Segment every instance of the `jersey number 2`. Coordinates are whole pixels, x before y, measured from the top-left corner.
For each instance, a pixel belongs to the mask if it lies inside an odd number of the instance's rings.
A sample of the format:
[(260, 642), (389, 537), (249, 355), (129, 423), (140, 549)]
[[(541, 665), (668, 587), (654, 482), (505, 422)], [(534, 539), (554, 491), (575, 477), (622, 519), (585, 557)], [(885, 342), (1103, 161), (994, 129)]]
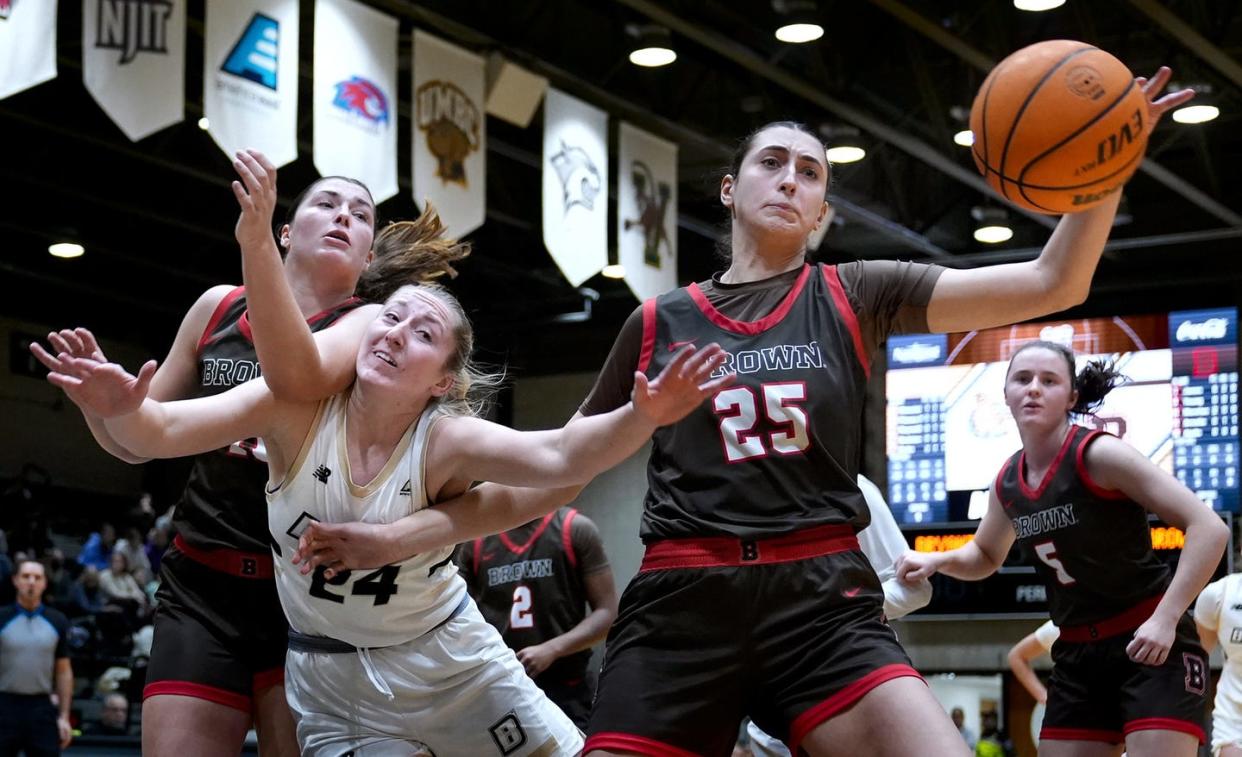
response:
[(513, 600), (510, 617), (510, 628), (533, 628), (532, 599), (531, 591), (528, 586), (519, 585), (514, 589)]
[(1056, 556), (1056, 549), (1055, 545), (1051, 540), (1034, 545), (1034, 549), (1040, 560), (1049, 566), (1055, 571), (1058, 581), (1063, 585), (1071, 585), (1075, 583), (1076, 579), (1069, 575), (1061, 561)]
[[(713, 407), (720, 420), (719, 428), (727, 461), (733, 463), (764, 456), (770, 453), (788, 455), (802, 453), (810, 444), (806, 412), (797, 404), (806, 400), (806, 386), (804, 382), (780, 382), (761, 384), (762, 404), (753, 388), (746, 386), (733, 387), (718, 392), (713, 399)], [(769, 422), (778, 429), (765, 434), (754, 431), (759, 422), (759, 413), (761, 409)]]

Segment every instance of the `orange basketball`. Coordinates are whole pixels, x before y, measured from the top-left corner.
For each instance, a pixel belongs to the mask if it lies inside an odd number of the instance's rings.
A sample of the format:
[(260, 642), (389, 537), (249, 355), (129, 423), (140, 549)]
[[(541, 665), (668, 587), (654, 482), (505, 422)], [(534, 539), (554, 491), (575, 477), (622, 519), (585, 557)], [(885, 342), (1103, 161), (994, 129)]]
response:
[(975, 138), (971, 154), (990, 186), (1011, 202), (1036, 212), (1053, 214), (1079, 211), (1093, 206), (1120, 189), (1141, 163), (1150, 126), (1145, 95), (1126, 66), (1109, 53), (1082, 42), (1060, 40), (1037, 43), (1014, 53), (997, 65), (984, 81), (971, 109), (970, 126)]

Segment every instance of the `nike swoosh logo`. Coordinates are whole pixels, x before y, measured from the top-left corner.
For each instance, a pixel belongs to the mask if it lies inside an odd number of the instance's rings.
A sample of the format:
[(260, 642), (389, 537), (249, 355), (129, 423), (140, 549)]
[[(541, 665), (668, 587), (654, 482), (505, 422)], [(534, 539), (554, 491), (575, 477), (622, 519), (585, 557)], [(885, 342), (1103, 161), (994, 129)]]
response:
[(668, 347), (669, 351), (675, 351), (683, 346), (690, 345), (694, 344), (695, 340), (689, 340), (685, 341), (679, 341), (670, 343)]
[(862, 587), (854, 587), (854, 588), (842, 591), (842, 595), (848, 598), (852, 598), (858, 595)]

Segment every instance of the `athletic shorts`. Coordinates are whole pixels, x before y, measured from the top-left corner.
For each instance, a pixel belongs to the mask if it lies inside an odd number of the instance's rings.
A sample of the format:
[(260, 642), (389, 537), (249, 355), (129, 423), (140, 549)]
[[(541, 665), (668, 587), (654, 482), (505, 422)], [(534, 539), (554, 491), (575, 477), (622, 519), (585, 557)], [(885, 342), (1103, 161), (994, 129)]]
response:
[[(919, 677), (883, 616), (881, 585), (849, 528), (823, 527), (757, 543), (715, 539), (661, 541), (649, 548), (642, 568), (623, 593), (618, 619), (611, 629), (588, 733), (587, 749), (626, 751), (644, 755), (729, 755), (736, 741), (741, 720), (746, 715), (796, 751), (806, 735), (882, 683), (897, 677)], [(726, 565), (696, 557), (695, 544), (713, 543), (707, 552), (717, 551), (722, 542), (731, 542), (742, 564)], [(782, 551), (769, 543), (799, 540), (786, 554), (822, 553), (781, 562)], [(807, 534), (819, 534), (808, 548)]]
[(1126, 623), (1130, 628), (1089, 641), (1075, 641), (1072, 627), (1069, 641), (1065, 639), (1066, 628), (1051, 650), (1054, 665), (1048, 684), (1048, 697), (1040, 739), (1098, 741), (1110, 743), (1121, 743), (1127, 734), (1142, 730), (1168, 730), (1189, 733), (1205, 744), (1204, 720), (1209, 682), (1208, 656), (1198, 643), (1196, 629), (1189, 613), (1184, 614), (1178, 624), (1174, 643), (1164, 664), (1155, 667), (1131, 661), (1125, 648), (1133, 639), (1133, 631), (1151, 614), (1148, 610), (1138, 623)]
[(595, 691), (596, 676), (588, 672), (582, 676), (566, 681), (536, 679), (536, 683), (545, 693), (570, 719), (578, 728), (586, 728)]
[(399, 645), (346, 652), (311, 652), (290, 648), (286, 668), (286, 696), (297, 725), (297, 737), (303, 757), (338, 757), (347, 753), (359, 757), (426, 755), (441, 757), (575, 757), (583, 747), (581, 733), (524, 672), (523, 666), (471, 600), (459, 614), (429, 634)]
[[(241, 570), (230, 573), (216, 568), (228, 566), (219, 561), (215, 568), (197, 561), (173, 545), (162, 559), (152, 647), (143, 698), (159, 695), (183, 695), (215, 702), (249, 713), (253, 711), (253, 694), (283, 681), (289, 628), (279, 601), (275, 581), (269, 577), (252, 577)], [(244, 554), (225, 550), (216, 550), (215, 557)], [(267, 571), (260, 568), (259, 575), (267, 576)], [(247, 567), (249, 558), (239, 558)]]

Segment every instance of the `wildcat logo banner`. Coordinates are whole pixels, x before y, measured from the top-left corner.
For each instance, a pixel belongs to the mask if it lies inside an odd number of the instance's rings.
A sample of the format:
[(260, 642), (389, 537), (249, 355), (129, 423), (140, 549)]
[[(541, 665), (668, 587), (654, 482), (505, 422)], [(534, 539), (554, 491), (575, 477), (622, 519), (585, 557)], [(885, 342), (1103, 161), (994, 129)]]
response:
[(82, 0), (83, 83), (97, 103), (132, 142), (184, 119), (186, 0)]
[(10, 0), (0, 4), (0, 10), (4, 11), (0, 18), (0, 99), (1, 99), (57, 77), (56, 52), (57, 44), (56, 35), (57, 0)]
[(278, 167), (297, 158), (297, 126), (299, 19), (298, 0), (206, 0), (204, 71), (204, 114), (209, 122), (208, 131), (220, 148), (231, 158), (236, 151), (247, 148), (258, 148)]
[(677, 146), (622, 121), (619, 126), (617, 225), (618, 262), (624, 267), (626, 284), (641, 302), (677, 287)]
[(576, 286), (597, 273), (607, 264), (608, 155), (607, 148), (607, 113), (550, 87), (545, 98), (545, 130), (543, 146), (543, 174), (542, 221), (544, 242), (556, 263), (570, 283)]
[(486, 120), (483, 107), (485, 100), (485, 59), (425, 33), (416, 30), (413, 34), (412, 195), (418, 205), (429, 199), (435, 206), (451, 237), (460, 238), (484, 223), (486, 207)]
[(317, 0), (315, 13), (313, 108), (313, 157), (316, 168), (323, 175), (342, 175), (358, 179), (368, 186), (376, 204), (398, 193), (397, 162), (397, 19), (374, 10), (354, 0)]

